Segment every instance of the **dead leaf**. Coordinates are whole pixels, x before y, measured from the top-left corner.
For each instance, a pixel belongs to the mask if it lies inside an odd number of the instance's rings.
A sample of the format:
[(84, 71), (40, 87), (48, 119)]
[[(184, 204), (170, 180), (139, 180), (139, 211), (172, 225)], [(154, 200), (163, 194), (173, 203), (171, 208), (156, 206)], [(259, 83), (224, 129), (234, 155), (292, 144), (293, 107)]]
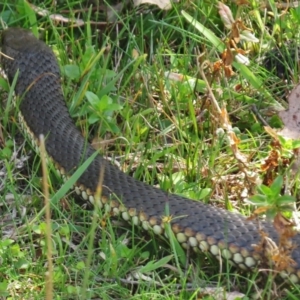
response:
[(269, 152), (268, 156), (261, 165), (261, 169), (263, 172), (272, 171), (279, 165), (280, 153), (278, 150), (274, 149), (273, 149)]
[(165, 77), (169, 79), (170, 80), (182, 82), (186, 79), (184, 75), (179, 73), (171, 72), (165, 72)]
[(286, 237), (284, 238), (288, 239), (292, 237), (295, 236), (296, 233), (294, 229), (293, 229), (296, 224), (291, 220), (286, 218), (282, 213), (278, 212), (275, 217), (273, 222), (274, 226), (274, 227), (280, 235)]
[(227, 48), (222, 54), (222, 59), (225, 65), (225, 66), (232, 65), (233, 59), (234, 61), (234, 56), (230, 47), (230, 43), (226, 43), (226, 48)]
[(180, 1), (178, 0), (172, 0), (174, 1), (166, 0), (134, 0), (134, 6), (138, 6), (142, 4), (150, 4), (157, 5), (160, 9), (164, 10), (168, 10), (172, 8), (172, 3), (175, 3)]
[(282, 120), (284, 124), (284, 128), (280, 131), (277, 133), (284, 137), (288, 139), (300, 139), (300, 84), (298, 84), (292, 91), (288, 97), (289, 107), (287, 110), (279, 112), (279, 115)]
[(278, 140), (278, 134), (275, 130), (268, 126), (265, 126), (264, 128), (267, 133), (276, 140)]
[(255, 208), (254, 215), (255, 215), (257, 216), (267, 212), (270, 208), (269, 206), (264, 206), (260, 207), (259, 206), (256, 210)]
[(231, 37), (235, 43), (239, 43), (240, 41), (240, 35), (239, 30), (238, 23), (235, 22), (232, 27), (231, 36)]
[(245, 297), (245, 294), (240, 293), (236, 291), (230, 292), (226, 291), (224, 288), (216, 287), (206, 287), (200, 289), (199, 297), (196, 299), (202, 299), (206, 296), (211, 296), (216, 300), (228, 300), (241, 299)]
[(230, 8), (221, 2), (218, 2), (218, 7), (220, 16), (225, 26), (229, 29), (231, 29), (234, 22), (235, 22), (231, 12)]
[(135, 59), (136, 59), (140, 56), (138, 50), (134, 49), (132, 51), (132, 58)]

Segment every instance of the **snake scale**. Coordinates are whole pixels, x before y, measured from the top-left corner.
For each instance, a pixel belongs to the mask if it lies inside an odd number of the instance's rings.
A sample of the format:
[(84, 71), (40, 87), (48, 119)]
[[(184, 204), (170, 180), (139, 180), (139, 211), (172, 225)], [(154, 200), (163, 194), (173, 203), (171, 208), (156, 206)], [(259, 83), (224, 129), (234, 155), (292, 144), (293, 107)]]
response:
[[(230, 262), (243, 270), (252, 269), (258, 266), (263, 259), (262, 255), (254, 250), (253, 245), (258, 244), (261, 238), (256, 222), (248, 221), (244, 216), (175, 195), (169, 194), (162, 190), (143, 183), (125, 174), (98, 154), (81, 176), (74, 189), (84, 199), (94, 203), (94, 195), (99, 179), (100, 169), (103, 173), (102, 194), (100, 206), (130, 222), (147, 230), (151, 230), (158, 235), (164, 233), (164, 225), (161, 217), (165, 215), (166, 202), (168, 201), (170, 215), (175, 216), (171, 222), (171, 228), (180, 244), (184, 247), (190, 247), (196, 251), (207, 252), (217, 257)], [(3, 31), (1, 41), (3, 54), (1, 59), (2, 65), (11, 84), (18, 71), (15, 93), (20, 100), (18, 104), (21, 123), (33, 140), (37, 141), (39, 135), (43, 134), (46, 138), (45, 144), (47, 153), (64, 176), (71, 176), (78, 166), (95, 152), (76, 127), (68, 111), (60, 83), (60, 70), (55, 56), (50, 48), (43, 42), (34, 37), (30, 31), (19, 28), (10, 28)], [(292, 238), (296, 247), (291, 256), (296, 262), (295, 266), (287, 268), (281, 275), (289, 278), (294, 282), (300, 282), (300, 234)], [(272, 224), (262, 223), (262, 229), (273, 241), (278, 242), (278, 236)]]

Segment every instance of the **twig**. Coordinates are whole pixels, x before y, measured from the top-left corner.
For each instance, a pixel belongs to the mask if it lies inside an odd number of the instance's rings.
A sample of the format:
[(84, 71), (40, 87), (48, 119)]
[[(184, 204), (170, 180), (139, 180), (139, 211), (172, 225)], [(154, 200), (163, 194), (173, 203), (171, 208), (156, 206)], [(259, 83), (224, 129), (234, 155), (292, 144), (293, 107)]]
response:
[[(67, 18), (60, 14), (52, 14), (47, 10), (36, 6), (30, 3), (30, 7), (39, 15), (44, 17), (48, 17), (52, 20), (58, 22), (71, 24), (74, 27), (81, 27), (85, 25), (86, 23), (84, 20), (80, 19), (71, 18)], [(89, 21), (90, 24), (97, 25), (106, 25), (109, 23), (107, 22), (103, 22)]]

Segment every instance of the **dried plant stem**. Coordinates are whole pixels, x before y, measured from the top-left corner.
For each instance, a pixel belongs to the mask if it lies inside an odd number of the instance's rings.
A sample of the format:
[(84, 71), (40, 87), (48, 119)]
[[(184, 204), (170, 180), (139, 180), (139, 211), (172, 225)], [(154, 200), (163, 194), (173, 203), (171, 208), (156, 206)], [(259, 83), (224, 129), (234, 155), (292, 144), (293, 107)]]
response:
[(51, 235), (52, 237), (51, 219), (50, 202), (49, 195), (48, 174), (46, 158), (47, 152), (46, 154), (44, 136), (40, 135), (39, 139), (41, 160), (43, 176), (42, 185), (43, 183), (43, 190), (45, 202), (46, 227), (46, 232), (45, 232), (47, 248), (47, 254), (48, 270), (46, 273), (46, 293), (45, 300), (53, 300), (53, 273), (52, 250), (52, 244)]
[(231, 125), (227, 111), (225, 107), (220, 108), (219, 104), (215, 97), (211, 87), (207, 80), (204, 72), (204, 68), (210, 63), (205, 60), (200, 67), (200, 74), (202, 78), (205, 82), (209, 97), (217, 114), (220, 121), (221, 126), (226, 132), (227, 137), (234, 156), (238, 163), (239, 168), (245, 175), (248, 180), (252, 183), (259, 184), (259, 177), (257, 173), (250, 170), (250, 166), (248, 162), (249, 158), (238, 149), (239, 140), (235, 134)]
[(99, 213), (99, 209), (97, 205), (101, 200), (102, 190), (102, 185), (104, 177), (104, 169), (102, 168), (99, 173), (99, 179), (96, 191), (94, 195), (94, 208), (92, 221), (91, 225), (90, 236), (86, 261), (85, 264), (85, 270), (86, 270), (84, 275), (83, 282), (81, 298), (83, 299), (87, 299), (86, 294), (88, 289), (90, 274), (90, 268), (92, 261), (92, 257), (94, 252), (93, 250), (94, 240), (96, 228), (98, 224), (99, 216), (98, 211)]

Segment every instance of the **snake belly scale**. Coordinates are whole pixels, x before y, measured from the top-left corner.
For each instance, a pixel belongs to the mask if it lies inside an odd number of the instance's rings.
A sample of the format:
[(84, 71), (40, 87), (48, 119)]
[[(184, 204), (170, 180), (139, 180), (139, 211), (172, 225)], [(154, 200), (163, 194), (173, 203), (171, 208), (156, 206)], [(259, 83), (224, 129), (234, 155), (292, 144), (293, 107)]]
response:
[[(147, 230), (152, 230), (157, 234), (164, 234), (164, 226), (162, 218), (165, 214), (166, 199), (168, 201), (170, 215), (177, 216), (171, 222), (171, 228), (179, 242), (184, 248), (188, 246), (197, 251), (208, 252), (217, 257), (222, 257), (238, 267), (245, 270), (256, 267), (262, 258), (260, 254), (255, 252), (253, 245), (258, 244), (261, 238), (257, 223), (246, 220), (244, 216), (175, 195), (169, 194), (164, 191), (141, 182), (125, 174), (98, 154), (76, 183), (75, 190), (84, 199), (93, 203), (100, 172), (103, 172), (102, 195), (102, 201), (99, 205), (109, 209), (115, 215), (119, 215), (124, 219)], [(60, 83), (60, 70), (56, 59), (51, 49), (43, 42), (35, 38), (30, 31), (19, 28), (10, 28), (3, 31), (1, 40), (2, 52), (6, 55), (1, 57), (2, 65), (11, 84), (17, 71), (18, 75), (15, 92), (21, 103), (18, 103), (20, 118), (23, 127), (30, 135), (32, 140), (37, 140), (42, 133), (46, 138), (45, 145), (47, 153), (64, 176), (70, 176), (82, 162), (92, 155), (95, 151), (87, 142), (75, 125), (69, 114), (62, 91)], [(297, 264), (282, 272), (282, 276), (288, 277), (294, 282), (300, 281), (300, 234), (292, 239), (297, 248), (292, 252), (292, 257)], [(278, 236), (272, 225), (268, 223), (262, 223), (261, 228), (272, 239), (277, 242)]]

